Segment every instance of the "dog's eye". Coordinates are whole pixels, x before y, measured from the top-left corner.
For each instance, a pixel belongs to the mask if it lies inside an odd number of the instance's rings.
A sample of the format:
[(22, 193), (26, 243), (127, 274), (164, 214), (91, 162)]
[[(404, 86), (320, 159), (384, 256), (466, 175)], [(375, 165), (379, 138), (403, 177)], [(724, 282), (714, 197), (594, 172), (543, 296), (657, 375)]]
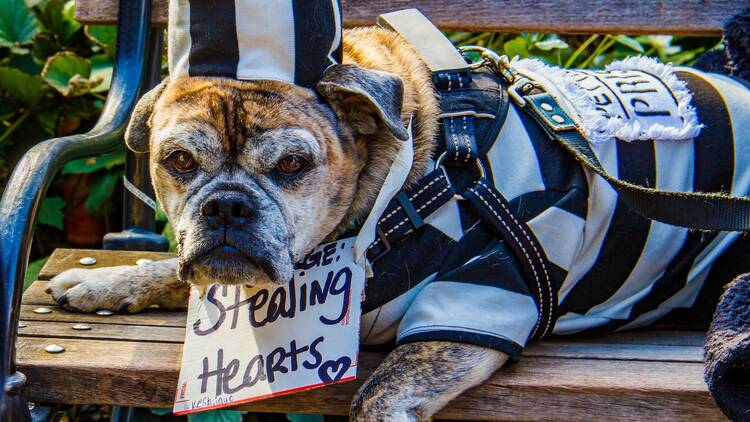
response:
[(192, 172), (198, 168), (197, 164), (193, 158), (188, 152), (184, 151), (176, 151), (169, 155), (168, 161), (172, 167), (177, 173), (184, 174)]
[(293, 175), (300, 172), (304, 167), (307, 161), (302, 157), (298, 155), (287, 155), (281, 159), (277, 165), (278, 170), (282, 173), (288, 175)]

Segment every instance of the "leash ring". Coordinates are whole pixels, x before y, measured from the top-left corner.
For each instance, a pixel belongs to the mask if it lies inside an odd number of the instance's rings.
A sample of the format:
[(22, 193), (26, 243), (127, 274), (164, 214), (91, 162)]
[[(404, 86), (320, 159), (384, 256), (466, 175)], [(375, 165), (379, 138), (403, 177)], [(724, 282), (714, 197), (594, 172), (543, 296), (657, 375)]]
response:
[[(434, 170), (440, 169), (449, 185), (453, 185), (445, 168), (443, 164), (447, 156), (448, 152), (444, 151), (437, 159), (435, 163)], [(479, 173), (479, 179), (484, 179), (486, 175), (486, 171), (484, 165), (479, 158), (475, 158), (474, 161), (476, 167)], [(465, 200), (465, 198), (460, 194), (457, 193), (453, 195), (453, 199), (460, 200)]]

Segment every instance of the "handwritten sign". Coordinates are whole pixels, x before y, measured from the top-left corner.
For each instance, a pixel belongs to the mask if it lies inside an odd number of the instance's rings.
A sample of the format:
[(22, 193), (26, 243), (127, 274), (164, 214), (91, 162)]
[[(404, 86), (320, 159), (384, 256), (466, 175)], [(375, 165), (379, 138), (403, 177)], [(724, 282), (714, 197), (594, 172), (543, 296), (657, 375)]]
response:
[(356, 373), (362, 295), (365, 277), (364, 265), (356, 264), (353, 251), (354, 237), (319, 246), (297, 265), (294, 278), (286, 285), (267, 288), (250, 288), (243, 286), (212, 285), (202, 297), (194, 287), (191, 293), (188, 311), (188, 322), (179, 381), (173, 411), (178, 415), (238, 404), (355, 379)]

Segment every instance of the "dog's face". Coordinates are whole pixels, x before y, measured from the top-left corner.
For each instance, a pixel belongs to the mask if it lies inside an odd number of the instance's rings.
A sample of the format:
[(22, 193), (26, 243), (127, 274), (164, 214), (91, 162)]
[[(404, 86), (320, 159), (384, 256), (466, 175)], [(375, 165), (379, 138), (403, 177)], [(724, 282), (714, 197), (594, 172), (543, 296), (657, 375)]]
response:
[(358, 176), (367, 162), (367, 151), (371, 138), (383, 135), (405, 137), (400, 121), (400, 82), (396, 77), (351, 66), (340, 66), (330, 71), (318, 87), (322, 97), (312, 90), (276, 81), (238, 81), (222, 78), (183, 78), (164, 83), (141, 100), (128, 129), (127, 142), (133, 150), (151, 152), (151, 174), (157, 196), (175, 230), (178, 246), (180, 279), (199, 285), (214, 283), (259, 285), (276, 282), (283, 283), (291, 279), (295, 263), (339, 226), (349, 211), (358, 186)]

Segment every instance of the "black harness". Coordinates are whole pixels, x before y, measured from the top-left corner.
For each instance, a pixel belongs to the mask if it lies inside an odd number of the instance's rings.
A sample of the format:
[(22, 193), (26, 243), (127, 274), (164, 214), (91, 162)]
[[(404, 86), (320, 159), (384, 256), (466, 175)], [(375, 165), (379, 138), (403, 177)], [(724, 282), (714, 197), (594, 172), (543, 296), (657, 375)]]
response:
[[(438, 145), (432, 156), (436, 164), (434, 170), (408, 189), (400, 191), (389, 203), (377, 225), (377, 237), (367, 250), (368, 258), (373, 264), (389, 253), (395, 245), (418, 232), (427, 217), (452, 199), (468, 202), (475, 214), (507, 244), (519, 262), (527, 286), (538, 306), (540, 316), (530, 338), (541, 338), (550, 333), (556, 320), (557, 290), (551, 279), (548, 261), (540, 244), (523, 220), (514, 214), (507, 199), (495, 188), (491, 174), (487, 174), (488, 163), (486, 155), (497, 138), (507, 115), (509, 104), (508, 90), (502, 79), (486, 69), (470, 65), (462, 60), (460, 68), (433, 70), (433, 84), (438, 95), (440, 107)], [(425, 22), (410, 22), (406, 31), (402, 22), (397, 29), (400, 33), (418, 28)], [(398, 23), (389, 21), (388, 26), (395, 27)], [(426, 26), (434, 28), (425, 18)], [(456, 51), (451, 44), (452, 54)]]

